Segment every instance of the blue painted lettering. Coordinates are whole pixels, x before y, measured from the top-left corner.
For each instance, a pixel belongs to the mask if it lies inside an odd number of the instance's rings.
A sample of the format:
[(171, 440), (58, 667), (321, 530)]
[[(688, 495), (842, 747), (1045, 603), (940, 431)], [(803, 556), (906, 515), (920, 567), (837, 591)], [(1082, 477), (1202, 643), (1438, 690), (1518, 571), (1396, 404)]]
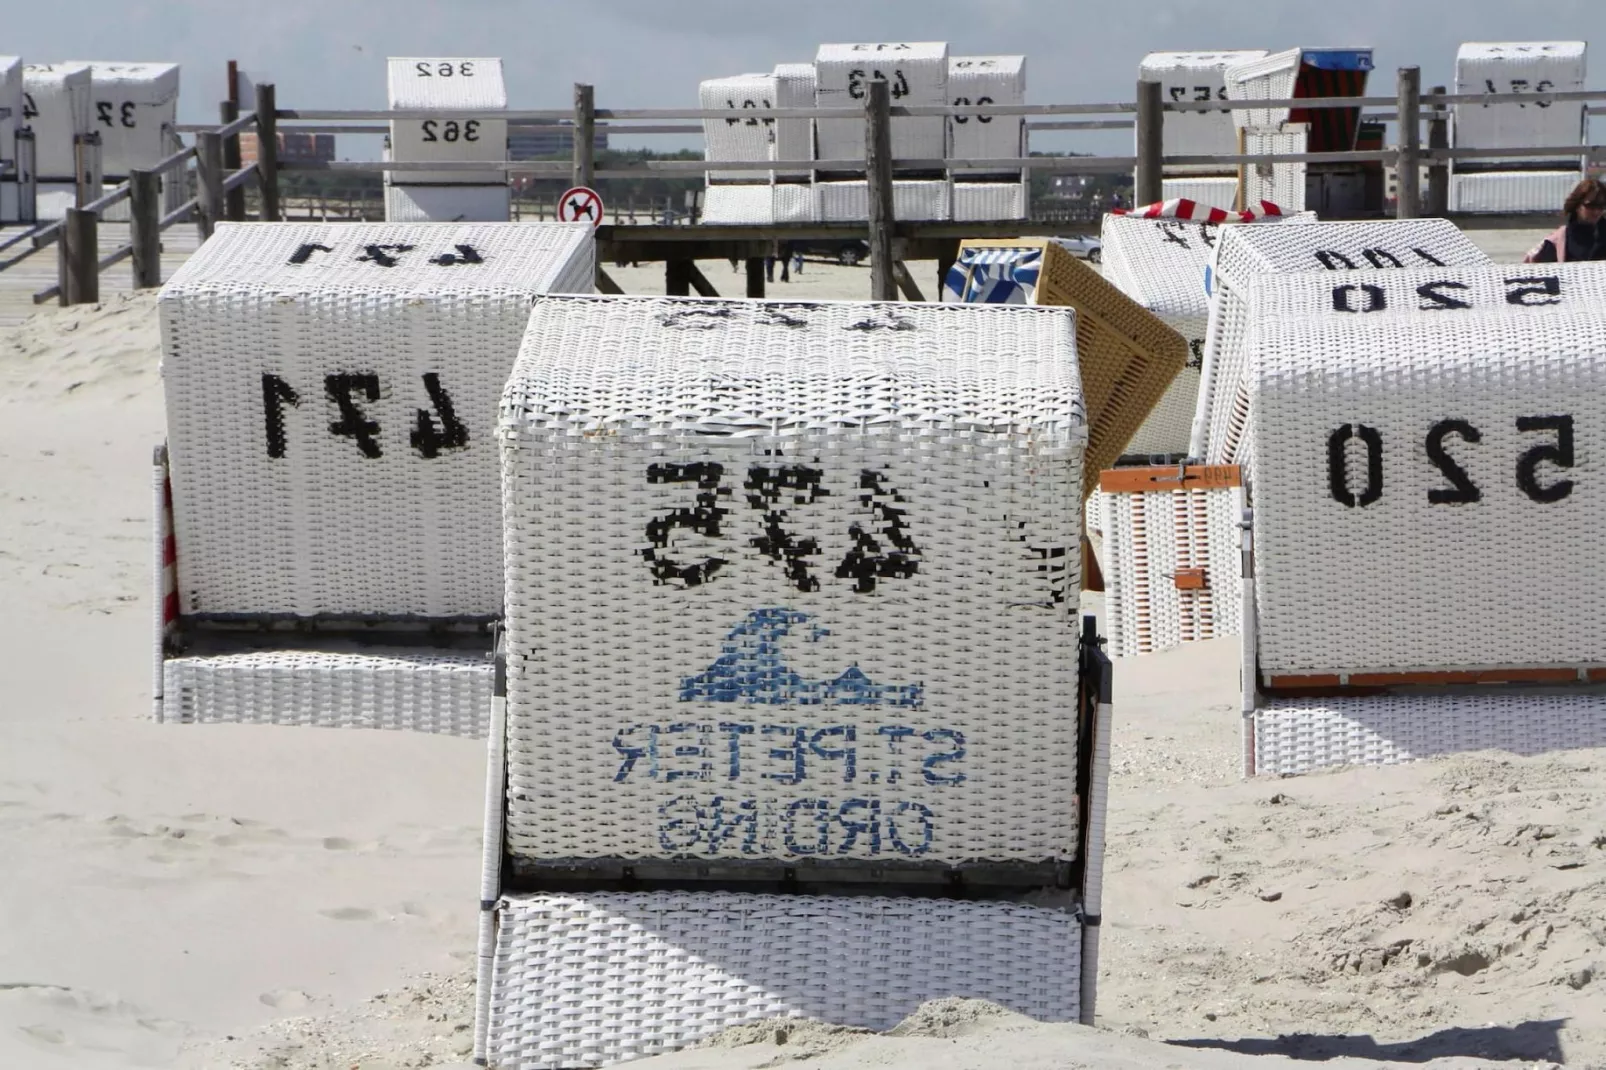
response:
[(763, 779), (776, 781), (783, 784), (795, 785), (805, 778), (805, 755), (807, 726), (764, 725), (761, 732), (765, 735), (780, 734), (791, 736), (790, 746), (768, 749), (768, 756), (772, 759), (790, 764), (790, 771), (780, 773), (764, 772)]
[(843, 803), (836, 814), (837, 820), (847, 834), (836, 850), (837, 854), (847, 855), (857, 844), (861, 832), (866, 836), (865, 850), (871, 855), (878, 855), (881, 850), (880, 800), (850, 799)]
[[(787, 805), (783, 821), (783, 841), (788, 852), (801, 855), (815, 855), (829, 853), (830, 817), (830, 803), (824, 799), (798, 799)], [(807, 822), (813, 822), (812, 834), (815, 838), (813, 843), (800, 842), (798, 838), (800, 822), (805, 825), (804, 833), (808, 835)], [(808, 816), (800, 818), (800, 813), (805, 811)]]
[(703, 839), (703, 832), (700, 809), (695, 798), (691, 796), (679, 796), (661, 805), (659, 809), (661, 821), (659, 839), (664, 850), (673, 854), (697, 848)]
[[(820, 729), (814, 732), (810, 740), (810, 748), (814, 754), (823, 759), (843, 761), (843, 783), (850, 783), (854, 781), (856, 773), (856, 749), (853, 745), (856, 739), (856, 727), (852, 725), (840, 725)], [(843, 741), (842, 747), (828, 748), (822, 746), (822, 741), (827, 737), (836, 737)]]
[[(687, 722), (666, 725), (665, 734), (671, 737), (668, 756), (675, 759), (690, 758), (701, 760), (694, 769), (667, 769), (664, 779), (669, 782), (684, 780), (711, 780), (713, 775), (710, 749), (708, 738), (712, 732), (711, 726)], [(695, 735), (697, 741), (693, 743), (678, 742), (672, 737), (689, 735)]]
[(931, 729), (921, 735), (927, 742), (938, 743), (945, 740), (952, 744), (951, 749), (940, 753), (927, 756), (922, 763), (923, 773), (927, 783), (956, 785), (964, 782), (966, 775), (962, 772), (940, 773), (936, 769), (944, 763), (961, 761), (965, 756), (964, 735), (954, 729)]
[(741, 771), (741, 736), (754, 734), (755, 729), (754, 725), (723, 722), (719, 726), (720, 731), (727, 734), (729, 763), (728, 768), (728, 779), (733, 780), (739, 779)]
[[(934, 816), (931, 810), (922, 804), (904, 801), (899, 803), (893, 813), (886, 818), (886, 828), (888, 837), (895, 849), (906, 855), (918, 857), (929, 849), (934, 835)], [(915, 830), (910, 826), (919, 825), (918, 835), (910, 835)]]

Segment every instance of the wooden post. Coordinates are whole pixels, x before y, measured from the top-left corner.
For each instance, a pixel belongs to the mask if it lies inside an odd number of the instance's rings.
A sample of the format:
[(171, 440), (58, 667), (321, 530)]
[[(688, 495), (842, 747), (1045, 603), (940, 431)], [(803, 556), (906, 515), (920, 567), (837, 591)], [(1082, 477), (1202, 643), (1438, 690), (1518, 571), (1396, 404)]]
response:
[(573, 151), (572, 186), (590, 188), (594, 180), (594, 152), (595, 128), (594, 86), (577, 82), (574, 87)]
[(865, 151), (868, 192), (868, 221), (871, 268), (871, 300), (895, 302), (898, 298), (894, 276), (893, 234), (895, 225), (890, 120), (890, 86), (886, 81), (873, 80), (868, 83), (865, 107)]
[(712, 284), (696, 265), (695, 261), (686, 261), (689, 282), (699, 296), (716, 299), (719, 295)]
[(765, 258), (747, 258), (745, 262), (746, 280), (746, 297), (751, 298), (764, 298), (766, 294)]
[(278, 175), (277, 111), (275, 86), (270, 83), (256, 86), (257, 165), (260, 202), (260, 220), (265, 221), (281, 221)]
[[(1245, 209), (1246, 189), (1248, 173), (1248, 165), (1240, 163), (1237, 169), (1237, 187), (1235, 197), (1235, 210), (1241, 212)], [(1246, 154), (1247, 146), (1247, 131), (1240, 127), (1237, 131), (1237, 151), (1240, 156)]]
[(924, 296), (903, 260), (895, 260), (894, 265), (894, 279), (906, 300), (917, 302), (926, 302)]
[(694, 261), (683, 259), (667, 259), (665, 272), (666, 288), (665, 293), (669, 296), (691, 296), (691, 275), (688, 269), (694, 267)]
[[(222, 149), (223, 166), (227, 176), (235, 173), (242, 167), (242, 155), (239, 137), (237, 133), (224, 138)], [(245, 221), (246, 192), (244, 186), (238, 186), (225, 193), (225, 218), (231, 221)], [(239, 112), (238, 103), (232, 100), (220, 101), (220, 118), (223, 126), (237, 121)]]
[(222, 172), (222, 139), (216, 131), (206, 131), (196, 134), (197, 180), (197, 203), (196, 220), (200, 239), (203, 243), (212, 236), (217, 222), (222, 218), (223, 205)]
[(161, 216), (160, 175), (148, 170), (132, 170), (129, 176), (131, 208), (130, 207), (133, 286), (136, 290), (161, 286), (160, 243), (159, 221)]
[(937, 292), (940, 300), (946, 286), (949, 272), (956, 264), (958, 257), (958, 241), (954, 240), (951, 245), (940, 253), (937, 259)]
[(1136, 123), (1136, 140), (1137, 162), (1134, 185), (1134, 208), (1163, 201), (1163, 104), (1162, 87), (1159, 82), (1140, 80), (1137, 84)]
[[(1448, 213), (1449, 203), (1449, 162), (1444, 159), (1432, 159), (1428, 166), (1428, 185), (1426, 211), (1429, 216), (1442, 217)], [(1448, 111), (1444, 105), (1436, 105), (1429, 121), (1429, 135), (1428, 148), (1433, 149), (1449, 149), (1448, 124)], [(1441, 96), (1446, 93), (1446, 86), (1436, 86), (1431, 90), (1434, 95)]]
[(1397, 194), (1396, 219), (1418, 218), (1421, 206), (1420, 183), (1420, 69), (1416, 67), (1403, 67), (1398, 70), (1398, 148), (1396, 160), (1396, 188)]
[(63, 305), (90, 304), (99, 302), (98, 272), (99, 268), (98, 233), (98, 217), (95, 212), (73, 207), (67, 209), (60, 237), (62, 269), (60, 273), (61, 292), (58, 301)]

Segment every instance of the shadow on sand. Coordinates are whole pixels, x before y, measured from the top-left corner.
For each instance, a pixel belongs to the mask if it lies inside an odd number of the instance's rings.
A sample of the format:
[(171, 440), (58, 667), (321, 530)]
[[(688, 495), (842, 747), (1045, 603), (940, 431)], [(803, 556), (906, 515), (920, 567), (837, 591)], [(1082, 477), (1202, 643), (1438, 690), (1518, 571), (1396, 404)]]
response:
[(1217, 1039), (1211, 1038), (1169, 1040), (1170, 1044), (1183, 1047), (1220, 1049), (1251, 1055), (1279, 1055), (1300, 1060), (1323, 1061), (1341, 1057), (1410, 1063), (1426, 1062), (1436, 1058), (1469, 1057), (1497, 1060), (1529, 1060), (1564, 1061), (1559, 1035), (1567, 1019), (1528, 1022), (1508, 1027), (1448, 1028), (1414, 1040), (1382, 1043), (1367, 1035), (1290, 1034), (1272, 1038)]

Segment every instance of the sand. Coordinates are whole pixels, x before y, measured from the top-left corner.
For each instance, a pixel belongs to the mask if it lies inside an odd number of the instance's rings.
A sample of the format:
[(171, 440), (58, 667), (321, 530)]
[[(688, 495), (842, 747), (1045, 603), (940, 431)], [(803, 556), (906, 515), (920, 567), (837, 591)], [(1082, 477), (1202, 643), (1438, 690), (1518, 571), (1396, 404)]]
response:
[[(483, 755), (479, 741), (401, 734), (150, 723), (150, 452), (163, 435), (154, 301), (120, 297), (97, 309), (47, 310), (0, 340), (0, 818), (0, 1067), (151, 1067), (304, 1070), (466, 1066), (470, 1048)], [(1485, 1059), (1606, 1068), (1606, 751), (1539, 756), (1468, 755), (1406, 767), (1348, 770), (1292, 779), (1240, 781), (1234, 640), (1119, 663), (1098, 1029), (1036, 1023), (961, 1000), (928, 1007), (891, 1037), (796, 1023), (751, 1025), (700, 1048), (643, 1062), (656, 1067), (1133, 1067), (1274, 1067), (1314, 1059), (1335, 1066), (1479, 1067)], [(868, 271), (809, 264), (800, 283), (774, 285), (775, 296), (863, 297)], [(661, 274), (646, 267), (615, 272), (632, 289), (661, 288)], [(1512, 260), (1532, 234), (1477, 235)], [(728, 262), (702, 265), (716, 286), (730, 286)]]

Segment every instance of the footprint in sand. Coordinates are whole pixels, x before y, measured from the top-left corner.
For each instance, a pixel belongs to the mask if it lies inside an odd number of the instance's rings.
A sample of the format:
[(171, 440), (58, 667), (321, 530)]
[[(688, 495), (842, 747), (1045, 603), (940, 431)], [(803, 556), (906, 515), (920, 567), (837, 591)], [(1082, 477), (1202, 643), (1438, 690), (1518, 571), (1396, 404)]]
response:
[(310, 1007), (313, 1001), (311, 996), (304, 991), (293, 989), (281, 989), (259, 995), (259, 1001), (266, 1006), (279, 1010), (302, 1010)]
[(325, 909), (318, 912), (324, 917), (339, 921), (372, 921), (377, 919), (377, 915), (374, 911), (367, 908), (355, 907)]
[(356, 846), (354, 841), (341, 837), (327, 837), (322, 840), (322, 845), (324, 849), (334, 851), (342, 851), (351, 850)]

